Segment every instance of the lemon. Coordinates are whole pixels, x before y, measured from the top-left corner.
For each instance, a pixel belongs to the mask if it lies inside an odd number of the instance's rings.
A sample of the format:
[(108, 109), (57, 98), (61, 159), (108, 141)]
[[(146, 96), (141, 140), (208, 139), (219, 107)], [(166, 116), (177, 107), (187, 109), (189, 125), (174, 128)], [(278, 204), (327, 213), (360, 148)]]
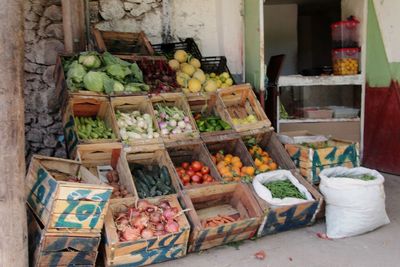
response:
[(202, 66), (201, 65), (200, 61), (196, 58), (192, 58), (189, 63), (189, 64), (193, 66), (197, 69), (198, 69)]
[(213, 80), (207, 80), (205, 84), (204, 89), (207, 92), (213, 92), (217, 91), (218, 87), (216, 82)]
[(180, 63), (175, 59), (173, 59), (168, 62), (168, 63), (171, 68), (176, 71), (177, 70), (180, 68)]
[(187, 87), (188, 80), (190, 79), (190, 76), (185, 73), (181, 72), (177, 72), (176, 76), (177, 82), (180, 86), (185, 87)]
[(174, 59), (181, 63), (186, 62), (187, 62), (188, 56), (188, 54), (183, 50), (177, 50), (174, 55)]
[(224, 82), (229, 86), (232, 86), (233, 84), (233, 79), (229, 78)]
[(226, 80), (226, 78), (222, 76), (219, 76), (219, 80), (224, 83)]
[(225, 88), (229, 87), (229, 85), (225, 83), (222, 83), (221, 87), (219, 88)]
[(185, 73), (191, 77), (192, 77), (196, 70), (195, 67), (189, 64), (182, 64), (181, 66), (181, 70), (184, 74)]
[(183, 88), (182, 90), (184, 94), (190, 94), (191, 93), (189, 89), (187, 88)]
[(221, 78), (221, 75), (224, 79), (225, 77), (225, 80), (230, 78), (230, 76), (228, 72), (223, 72), (220, 76)]
[(195, 78), (199, 80), (202, 84), (206, 81), (206, 77), (204, 73), (201, 69), (199, 69), (193, 74), (193, 78)]
[(210, 76), (211, 78), (215, 78), (217, 75), (215, 73), (211, 73)]
[(217, 87), (220, 88), (221, 88), (222, 84), (223, 83), (219, 80), (217, 80), (216, 83), (217, 83)]
[(202, 85), (200, 81), (198, 79), (194, 78), (193, 78), (191, 79), (190, 79), (188, 83), (188, 87), (190, 91), (190, 92), (195, 93), (200, 92), (201, 90)]

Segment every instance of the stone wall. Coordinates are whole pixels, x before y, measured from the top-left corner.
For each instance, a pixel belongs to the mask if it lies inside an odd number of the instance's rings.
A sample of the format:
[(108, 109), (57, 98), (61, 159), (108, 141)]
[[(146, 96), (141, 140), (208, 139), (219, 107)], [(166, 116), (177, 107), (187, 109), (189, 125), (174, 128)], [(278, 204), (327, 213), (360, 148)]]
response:
[(65, 157), (65, 151), (62, 140), (62, 126), (58, 102), (54, 96), (55, 84), (53, 78), (53, 74), (54, 66), (58, 52), (64, 51), (61, 4), (61, 0), (25, 0), (25, 88), (25, 122), (26, 144), (26, 151), (27, 165), (32, 154), (40, 154), (50, 156)]

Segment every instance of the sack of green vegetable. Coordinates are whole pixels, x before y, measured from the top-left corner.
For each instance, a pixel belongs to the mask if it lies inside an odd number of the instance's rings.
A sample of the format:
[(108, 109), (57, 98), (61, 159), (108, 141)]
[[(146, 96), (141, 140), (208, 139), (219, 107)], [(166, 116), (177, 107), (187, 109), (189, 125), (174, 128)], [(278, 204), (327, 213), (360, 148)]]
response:
[(340, 238), (353, 236), (365, 233), (373, 230), (390, 222), (385, 209), (384, 177), (377, 171), (361, 167), (351, 169), (343, 167), (324, 169), (319, 175), (321, 180), (319, 187), (321, 192), (324, 196), (326, 203), (326, 214), (327, 236), (331, 238)]
[(312, 195), (308, 191), (296, 178), (290, 171), (284, 170), (277, 170), (275, 171), (271, 171), (266, 173), (262, 173), (256, 176), (253, 181), (253, 186), (258, 196), (270, 204), (274, 206), (293, 205), (313, 200)]

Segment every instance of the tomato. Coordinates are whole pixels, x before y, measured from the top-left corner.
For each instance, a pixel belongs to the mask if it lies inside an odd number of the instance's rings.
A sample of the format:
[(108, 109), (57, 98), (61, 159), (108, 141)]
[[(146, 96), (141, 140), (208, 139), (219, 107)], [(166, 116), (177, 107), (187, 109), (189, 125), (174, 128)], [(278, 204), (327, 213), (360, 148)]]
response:
[(211, 175), (207, 174), (203, 176), (203, 180), (206, 182), (210, 183), (214, 181), (214, 179)]
[(188, 170), (191, 171), (195, 172), (193, 171), (195, 170), (191, 167), (193, 166), (189, 166)]
[(183, 183), (190, 183), (191, 179), (191, 177), (190, 176), (186, 174), (187, 175), (183, 175), (182, 179)]
[(200, 171), (203, 166), (201, 162), (197, 161), (193, 161), (191, 165), (191, 166), (193, 169), (193, 170), (197, 172), (198, 171)]
[(196, 173), (194, 171), (190, 170), (189, 170), (186, 172), (187, 176), (188, 174), (190, 178), (191, 177)]
[(190, 164), (187, 162), (183, 162), (181, 165), (182, 168), (186, 170), (187, 170)]
[(208, 166), (203, 166), (201, 170), (201, 172), (204, 176), (204, 174), (209, 174), (210, 170)]
[(191, 177), (192, 181), (195, 183), (201, 183), (202, 178), (200, 176), (196, 175), (195, 175)]
[(203, 177), (203, 174), (200, 172), (197, 172), (194, 174), (200, 177)]
[(180, 177), (181, 177), (186, 174), (186, 171), (183, 169), (179, 169), (181, 170), (177, 170), (177, 172), (179, 176)]

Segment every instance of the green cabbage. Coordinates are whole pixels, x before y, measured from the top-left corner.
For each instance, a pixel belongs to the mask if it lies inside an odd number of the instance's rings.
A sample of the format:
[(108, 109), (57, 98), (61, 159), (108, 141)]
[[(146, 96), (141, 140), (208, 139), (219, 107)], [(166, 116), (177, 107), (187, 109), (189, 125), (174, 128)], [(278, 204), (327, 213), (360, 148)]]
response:
[(82, 82), (85, 75), (86, 75), (86, 71), (84, 67), (76, 61), (73, 61), (69, 67), (69, 69), (67, 73), (67, 79), (69, 79), (73, 82), (76, 83), (80, 83)]
[(104, 90), (103, 75), (101, 72), (89, 71), (85, 76), (83, 81), (84, 83), (85, 88), (88, 90), (96, 92), (101, 92)]
[(101, 66), (101, 62), (96, 52), (88, 52), (86, 53), (82, 53), (79, 57), (79, 63), (89, 69), (95, 69), (100, 67)]
[(150, 89), (151, 88), (147, 85), (142, 83), (130, 83), (125, 86), (125, 91), (130, 92), (136, 92), (149, 91)]
[(114, 65), (110, 65), (106, 67), (107, 74), (108, 74), (118, 80), (122, 80), (121, 81), (125, 78), (126, 74), (125, 69), (124, 67), (118, 64), (112, 64)]

